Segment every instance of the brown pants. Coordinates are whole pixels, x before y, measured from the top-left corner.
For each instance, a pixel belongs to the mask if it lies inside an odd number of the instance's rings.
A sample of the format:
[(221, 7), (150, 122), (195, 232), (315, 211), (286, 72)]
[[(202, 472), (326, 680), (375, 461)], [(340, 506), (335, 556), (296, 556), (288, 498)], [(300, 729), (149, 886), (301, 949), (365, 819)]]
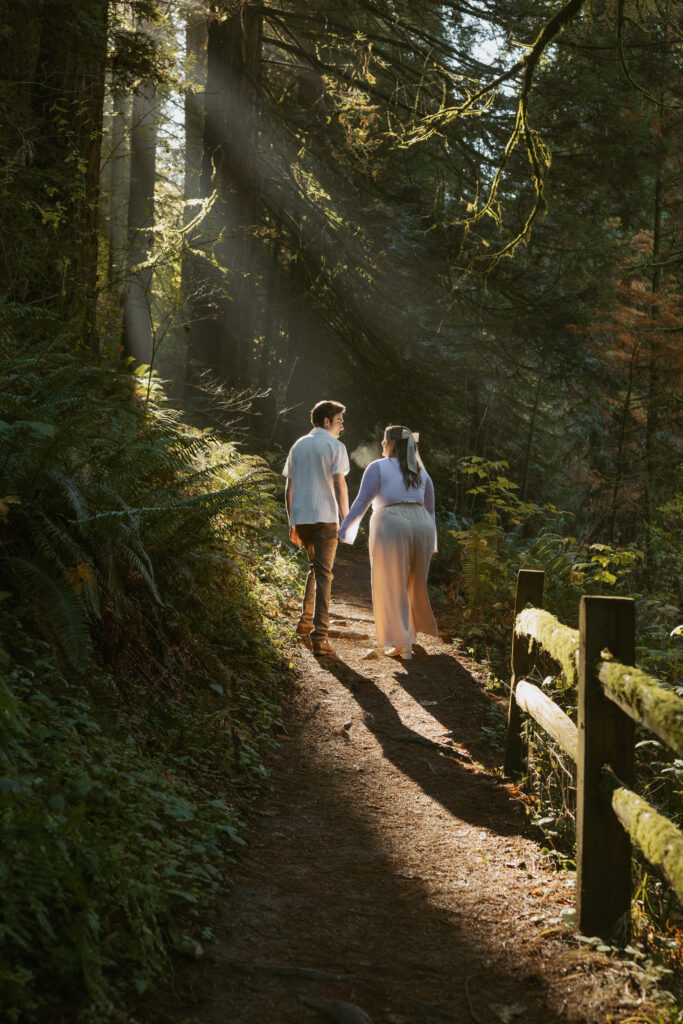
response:
[(329, 626), (329, 608), (331, 588), (333, 576), (332, 571), (337, 545), (338, 527), (336, 523), (317, 523), (313, 524), (297, 524), (296, 530), (308, 554), (310, 566), (307, 577), (299, 626), (306, 627), (313, 625), (311, 640), (313, 644), (326, 639)]

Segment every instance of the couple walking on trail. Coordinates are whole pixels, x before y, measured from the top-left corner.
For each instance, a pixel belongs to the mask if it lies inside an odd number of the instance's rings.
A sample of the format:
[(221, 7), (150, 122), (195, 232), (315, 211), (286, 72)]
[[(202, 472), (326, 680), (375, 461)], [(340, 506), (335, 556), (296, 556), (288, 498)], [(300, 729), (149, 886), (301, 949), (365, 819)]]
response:
[(343, 430), (344, 405), (333, 401), (321, 401), (311, 410), (312, 431), (297, 440), (289, 452), (283, 473), (287, 480), (285, 495), (292, 542), (307, 549), (310, 565), (296, 634), (309, 638), (315, 655), (335, 655), (328, 638), (332, 570), (338, 541), (352, 545), (365, 512), (372, 502), (369, 542), (373, 609), (377, 640), (388, 656), (410, 659), (417, 631), (436, 636), (438, 631), (427, 594), (427, 578), (431, 557), (436, 548), (433, 484), (415, 449), (419, 436), (404, 426), (387, 426), (382, 442), (382, 456), (366, 468), (357, 497), (350, 508), (345, 477), (350, 468), (347, 450), (339, 438)]

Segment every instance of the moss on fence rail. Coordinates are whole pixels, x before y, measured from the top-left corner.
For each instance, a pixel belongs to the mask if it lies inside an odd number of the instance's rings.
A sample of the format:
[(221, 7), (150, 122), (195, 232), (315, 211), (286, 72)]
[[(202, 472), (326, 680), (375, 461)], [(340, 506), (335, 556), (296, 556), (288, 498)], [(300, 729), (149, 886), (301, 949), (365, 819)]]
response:
[[(662, 871), (674, 889), (679, 899), (683, 903), (683, 833), (667, 818), (655, 811), (647, 802), (625, 787), (617, 785), (612, 794), (612, 806), (618, 818), (630, 836), (633, 843), (639, 847), (651, 865)], [(617, 781), (610, 771), (608, 777), (615, 786)]]
[(683, 754), (683, 700), (673, 692), (662, 687), (651, 677), (639, 669), (612, 661), (603, 661), (599, 669), (599, 678), (608, 696), (633, 718), (647, 727), (680, 754)]
[(515, 620), (515, 632), (521, 636), (528, 636), (535, 641), (554, 659), (559, 663), (568, 682), (574, 686), (577, 682), (577, 668), (576, 659), (579, 646), (579, 631), (563, 625), (549, 612), (535, 608), (522, 610)]

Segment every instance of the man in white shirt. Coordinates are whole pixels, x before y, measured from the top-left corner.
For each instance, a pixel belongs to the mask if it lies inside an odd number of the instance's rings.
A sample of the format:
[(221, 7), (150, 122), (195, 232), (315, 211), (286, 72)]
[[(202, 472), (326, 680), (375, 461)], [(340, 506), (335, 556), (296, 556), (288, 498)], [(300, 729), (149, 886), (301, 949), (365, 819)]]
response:
[(310, 414), (313, 427), (310, 433), (298, 439), (290, 450), (282, 473), (287, 479), (285, 498), (290, 526), (290, 539), (307, 550), (310, 566), (297, 633), (301, 636), (310, 636), (314, 654), (335, 654), (328, 640), (330, 594), (340, 512), (342, 520), (348, 513), (348, 495), (345, 477), (350, 468), (346, 448), (339, 438), (343, 428), (344, 405), (333, 401), (323, 401), (316, 404)]

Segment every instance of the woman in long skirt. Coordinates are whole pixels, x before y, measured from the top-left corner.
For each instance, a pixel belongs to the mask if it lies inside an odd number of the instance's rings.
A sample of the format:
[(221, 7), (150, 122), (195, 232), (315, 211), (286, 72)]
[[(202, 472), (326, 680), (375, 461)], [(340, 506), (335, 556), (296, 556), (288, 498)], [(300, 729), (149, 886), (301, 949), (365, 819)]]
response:
[(350, 544), (354, 542), (362, 517), (372, 502), (373, 510), (370, 526), (370, 549), (373, 609), (378, 643), (384, 647), (386, 655), (408, 659), (412, 657), (412, 646), (418, 632), (437, 636), (438, 631), (427, 594), (427, 577), (432, 554), (436, 549), (433, 484), (416, 451), (416, 442), (420, 437), (403, 426), (387, 426), (382, 443), (383, 458), (372, 462), (365, 470), (358, 495), (339, 529), (339, 541)]

